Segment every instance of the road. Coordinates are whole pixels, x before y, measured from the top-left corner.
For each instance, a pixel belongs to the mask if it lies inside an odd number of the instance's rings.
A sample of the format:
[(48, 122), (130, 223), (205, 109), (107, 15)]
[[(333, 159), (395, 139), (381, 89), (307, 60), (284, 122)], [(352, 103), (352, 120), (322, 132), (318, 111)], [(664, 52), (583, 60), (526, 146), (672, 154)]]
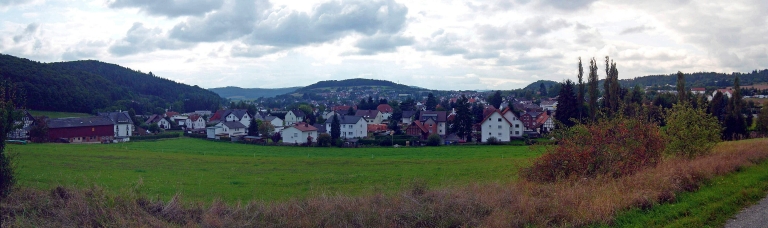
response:
[(733, 218), (728, 220), (725, 226), (727, 228), (747, 228), (768, 227), (768, 197), (766, 197), (757, 204), (743, 210)]

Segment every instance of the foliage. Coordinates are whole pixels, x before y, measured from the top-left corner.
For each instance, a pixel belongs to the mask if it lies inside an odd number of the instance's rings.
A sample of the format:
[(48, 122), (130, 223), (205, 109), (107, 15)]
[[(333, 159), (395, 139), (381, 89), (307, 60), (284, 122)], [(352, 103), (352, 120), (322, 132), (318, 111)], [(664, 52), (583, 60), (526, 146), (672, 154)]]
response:
[(332, 140), (330, 135), (326, 133), (320, 133), (317, 140), (318, 146), (323, 147), (327, 147), (331, 145), (331, 140)]
[[(263, 124), (262, 121), (255, 118), (251, 118), (250, 123), (248, 127), (248, 135), (251, 136), (259, 136), (259, 129), (262, 124)], [(266, 135), (268, 134), (263, 134)]]
[(437, 134), (432, 134), (428, 136), (426, 144), (428, 145), (426, 146), (439, 146), (441, 141), (441, 137)]
[(591, 178), (602, 176), (617, 177), (634, 173), (644, 168), (654, 166), (661, 161), (661, 156), (666, 146), (666, 142), (658, 126), (645, 121), (634, 119), (615, 118), (611, 119), (604, 119), (589, 125), (577, 125), (567, 130), (564, 137), (559, 141), (558, 145), (547, 149), (547, 153), (535, 161), (532, 167), (525, 169), (525, 175), (529, 180), (549, 182), (573, 178)]
[(468, 99), (463, 95), (457, 99), (456, 105), (456, 115), (451, 126), (451, 132), (454, 132), (459, 138), (464, 139), (471, 138), (472, 128), (473, 122), (471, 113), (469, 109)]
[(388, 87), (399, 90), (406, 90), (410, 91), (415, 89), (405, 85), (399, 84), (389, 81), (384, 80), (366, 79), (357, 78), (355, 79), (337, 80), (333, 80), (321, 81), (311, 85), (299, 89), (295, 92), (306, 92), (312, 90), (327, 88), (342, 87), (354, 87), (367, 86)]
[(49, 129), (47, 125), (46, 118), (47, 117), (35, 117), (35, 124), (31, 126), (30, 130), (29, 131), (29, 135), (32, 142), (39, 143), (46, 142), (48, 139), (48, 131)]
[(270, 139), (271, 139), (273, 143), (279, 143), (282, 138), (282, 136), (280, 132), (275, 132), (277, 133), (272, 134)]
[(337, 139), (339, 139), (341, 135), (340, 124), (338, 115), (333, 115), (333, 120), (332, 118), (330, 133), (332, 142), (336, 145)]
[[(768, 81), (768, 69), (756, 70), (751, 72), (745, 73), (734, 72), (729, 74), (725, 73), (707, 72), (684, 73), (684, 80), (689, 87), (713, 87), (720, 88), (730, 86), (733, 84), (735, 77), (739, 77), (745, 85), (750, 85)], [(645, 85), (649, 86), (656, 85), (675, 85), (677, 80), (677, 74), (659, 75), (651, 75), (633, 78), (634, 79), (622, 79), (620, 82), (622, 86), (629, 87), (636, 85)]]
[(678, 102), (686, 102), (688, 97), (687, 96), (687, 91), (685, 88), (685, 80), (684, 75), (681, 71), (677, 71), (677, 83), (676, 87), (678, 95)]
[(756, 130), (761, 133), (766, 134), (768, 134), (768, 103), (767, 103), (762, 106), (760, 113), (758, 114), (756, 126)]
[(164, 107), (175, 106), (176, 111), (216, 110), (222, 101), (218, 95), (210, 91), (195, 86), (191, 86), (136, 71), (111, 64), (91, 60), (83, 61), (52, 63), (41, 63), (6, 55), (0, 55), (0, 74), (15, 83), (22, 89), (27, 100), (27, 108), (36, 110), (93, 113), (98, 110), (106, 110), (113, 111), (118, 109), (127, 110), (132, 108), (138, 113), (146, 113), (157, 107)]
[(21, 127), (21, 125), (16, 123), (16, 121), (21, 120), (22, 116), (21, 112), (17, 110), (15, 102), (20, 99), (18, 90), (14, 84), (0, 79), (0, 198), (7, 197), (16, 181), (12, 158), (7, 154), (6, 147), (6, 139), (9, 133)]
[(616, 68), (616, 63), (611, 60), (606, 55), (605, 60), (606, 81), (605, 79), (604, 84), (604, 92), (603, 101), (604, 107), (608, 116), (612, 116), (616, 115), (620, 105), (621, 88), (618, 79), (618, 71)]
[(596, 120), (598, 110), (597, 101), (599, 95), (598, 86), (598, 79), (597, 70), (598, 70), (595, 59), (593, 57), (590, 61), (589, 71), (588, 84), (588, 98), (589, 116), (592, 121)]
[(260, 122), (262, 123), (258, 125), (258, 130), (260, 134), (264, 137), (268, 137), (272, 135), (274, 133), (275, 129), (275, 127), (270, 123), (272, 122), (265, 121), (264, 122)]
[(746, 121), (742, 112), (743, 105), (742, 102), (742, 97), (740, 94), (740, 84), (739, 77), (734, 78), (734, 84), (732, 97), (730, 98), (726, 108), (725, 120), (724, 122), (725, 128), (723, 132), (723, 138), (729, 140), (735, 140), (740, 139), (745, 136), (747, 132), (747, 128)]
[(579, 104), (577, 100), (576, 94), (574, 92), (574, 83), (569, 79), (564, 82), (559, 92), (557, 100), (557, 115), (555, 115), (555, 119), (567, 127), (575, 126), (575, 122), (571, 119), (578, 119), (578, 114)]
[(435, 97), (432, 93), (429, 93), (427, 97), (426, 103), (425, 105), (427, 110), (430, 111), (436, 111), (437, 101)]
[(577, 83), (578, 87), (577, 101), (577, 105), (579, 117), (579, 121), (582, 121), (583, 119), (584, 110), (583, 105), (585, 97), (585, 85), (583, 79), (583, 69), (581, 57), (579, 57), (578, 60), (578, 76), (577, 74), (578, 79)]
[(720, 140), (720, 132), (721, 128), (716, 118), (708, 114), (702, 109), (693, 108), (689, 103), (683, 102), (675, 105), (666, 115), (666, 135), (669, 141), (667, 148), (667, 153), (690, 158), (709, 153), (712, 149)]
[(157, 123), (153, 123), (149, 125), (147, 129), (148, 130), (153, 133), (157, 133), (161, 131), (162, 130), (158, 125)]
[(207, 89), (216, 93), (220, 96), (224, 98), (237, 99), (237, 98), (246, 99), (256, 99), (262, 97), (274, 97), (280, 95), (292, 93), (301, 87), (275, 88), (243, 88), (231, 86), (226, 87), (216, 88)]
[(486, 139), (486, 144), (491, 145), (497, 145), (501, 144), (501, 141), (495, 137), (493, 136), (490, 137)]
[(496, 91), (488, 100), (489, 104), (493, 107), (498, 109), (503, 101), (502, 98), (501, 93), (500, 91)]

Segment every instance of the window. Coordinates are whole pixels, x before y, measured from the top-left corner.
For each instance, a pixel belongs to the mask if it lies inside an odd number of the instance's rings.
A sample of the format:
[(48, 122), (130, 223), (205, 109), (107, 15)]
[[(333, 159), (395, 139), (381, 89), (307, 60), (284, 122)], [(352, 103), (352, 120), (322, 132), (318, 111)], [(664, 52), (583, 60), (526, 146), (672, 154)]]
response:
[(498, 129), (501, 129), (503, 127), (500, 125), (499, 124)]
[(515, 131), (515, 135), (519, 135), (519, 131)]
[(489, 118), (488, 121), (491, 121), (491, 118)]
[(491, 135), (490, 131), (489, 134), (490, 135)]
[(352, 134), (353, 136), (353, 132), (349, 132), (350, 137)]
[(515, 124), (515, 128), (519, 128), (519, 124)]
[(294, 137), (298, 137), (298, 133), (294, 133)]
[(503, 120), (500, 118), (498, 118), (498, 122), (501, 122)]
[(503, 134), (500, 132), (497, 134), (500, 136)]

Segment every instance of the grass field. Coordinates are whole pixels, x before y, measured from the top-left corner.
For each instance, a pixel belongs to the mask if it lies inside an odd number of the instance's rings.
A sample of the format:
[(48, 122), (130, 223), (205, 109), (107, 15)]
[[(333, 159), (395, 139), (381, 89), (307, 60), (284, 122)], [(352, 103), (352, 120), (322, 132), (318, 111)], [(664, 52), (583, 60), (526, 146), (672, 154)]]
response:
[(50, 118), (57, 118), (78, 117), (84, 117), (91, 116), (90, 114), (86, 113), (79, 113), (63, 112), (59, 112), (39, 111), (29, 110), (30, 114), (34, 116), (46, 116)]
[(186, 199), (211, 202), (216, 197), (228, 202), (254, 200), (275, 201), (327, 194), (356, 195), (374, 193), (394, 193), (416, 181), (424, 181), (431, 187), (461, 186), (470, 183), (508, 182), (516, 178), (518, 169), (529, 164), (531, 158), (538, 157), (542, 152), (532, 152), (529, 147), (497, 146), (426, 147), (418, 148), (359, 148), (353, 149), (325, 148), (272, 147), (213, 142), (196, 139), (181, 138), (176, 139), (118, 144), (51, 144), (9, 145), (9, 152), (17, 154), (17, 178), (20, 186), (42, 189), (50, 189), (56, 186), (86, 187), (96, 185), (114, 192), (129, 188), (141, 182), (141, 191), (149, 196), (167, 200), (178, 192)]

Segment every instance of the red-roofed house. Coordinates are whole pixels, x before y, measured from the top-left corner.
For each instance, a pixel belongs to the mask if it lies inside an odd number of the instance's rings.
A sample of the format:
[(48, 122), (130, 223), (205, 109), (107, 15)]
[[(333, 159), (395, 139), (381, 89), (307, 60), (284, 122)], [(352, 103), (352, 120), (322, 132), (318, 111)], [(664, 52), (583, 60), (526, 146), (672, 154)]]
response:
[(387, 125), (383, 124), (368, 124), (367, 127), (367, 131), (368, 133), (383, 132), (387, 131), (388, 129)]
[(695, 95), (701, 94), (705, 94), (706, 89), (702, 87), (699, 87), (695, 88), (691, 88), (691, 93)]
[(732, 91), (729, 87), (729, 89), (718, 89), (712, 93), (713, 98), (717, 92), (719, 92), (723, 94), (723, 95), (729, 97), (727, 98), (731, 98), (733, 93), (733, 89)]
[(421, 139), (426, 139), (429, 135), (429, 130), (418, 120), (413, 120), (406, 129), (406, 134), (409, 135), (418, 137)]
[(166, 112), (164, 115), (164, 117), (171, 117), (179, 115), (179, 113), (178, 112), (174, 112), (170, 111), (172, 112)]
[(390, 120), (391, 117), (393, 113), (393, 109), (390, 105), (386, 104), (381, 104), (377, 106), (377, 109), (382, 115), (383, 120)]
[(312, 140), (310, 143), (316, 140), (318, 135), (318, 129), (313, 126), (303, 122), (299, 122), (286, 128), (282, 130), (282, 139), (283, 143), (296, 144), (303, 144), (308, 142), (308, 138)]
[(206, 123), (204, 119), (202, 116), (195, 114), (191, 115), (190, 115), (185, 124), (187, 129), (202, 129), (206, 128)]

